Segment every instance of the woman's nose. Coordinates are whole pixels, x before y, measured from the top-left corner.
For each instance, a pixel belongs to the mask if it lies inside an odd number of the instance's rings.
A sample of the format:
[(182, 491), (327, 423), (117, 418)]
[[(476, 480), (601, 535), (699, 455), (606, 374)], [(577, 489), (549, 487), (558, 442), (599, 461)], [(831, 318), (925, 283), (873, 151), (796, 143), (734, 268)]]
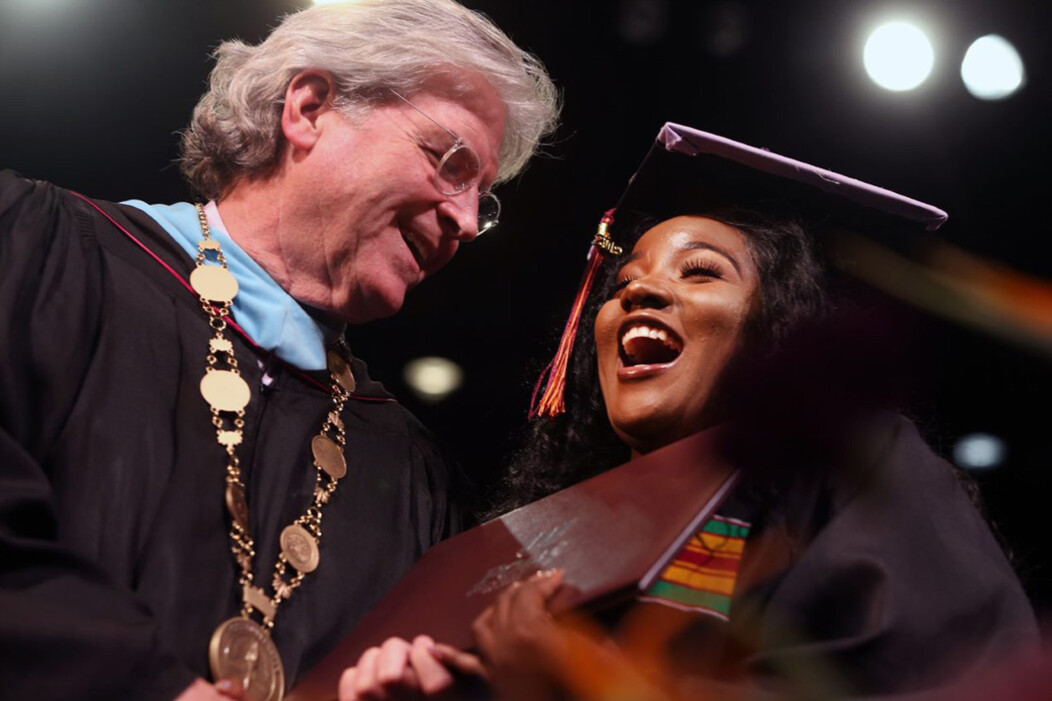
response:
[(621, 298), (623, 308), (627, 311), (634, 308), (654, 308), (658, 309), (668, 306), (671, 302), (671, 294), (667, 287), (651, 277), (643, 277), (631, 281), (626, 287)]

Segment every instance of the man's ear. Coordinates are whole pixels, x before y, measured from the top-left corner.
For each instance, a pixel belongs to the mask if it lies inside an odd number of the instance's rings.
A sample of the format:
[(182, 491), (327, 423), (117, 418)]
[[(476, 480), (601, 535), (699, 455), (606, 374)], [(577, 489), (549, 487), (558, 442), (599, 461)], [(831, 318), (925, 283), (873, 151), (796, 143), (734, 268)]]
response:
[(296, 149), (310, 151), (320, 134), (318, 120), (321, 115), (333, 108), (332, 101), (336, 94), (334, 81), (329, 72), (311, 69), (302, 71), (293, 77), (286, 91), (282, 119), (282, 131), (287, 141)]

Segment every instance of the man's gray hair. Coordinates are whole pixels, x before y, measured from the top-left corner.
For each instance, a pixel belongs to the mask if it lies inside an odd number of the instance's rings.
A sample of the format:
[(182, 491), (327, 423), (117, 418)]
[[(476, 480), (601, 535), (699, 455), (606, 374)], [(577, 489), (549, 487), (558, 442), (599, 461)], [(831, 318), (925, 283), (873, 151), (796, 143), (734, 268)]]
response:
[(282, 141), (281, 118), (285, 93), (294, 75), (305, 69), (327, 70), (333, 76), (339, 94), (334, 104), (350, 116), (391, 98), (388, 88), (408, 95), (440, 75), (456, 85), (458, 74), (477, 73), (497, 91), (507, 108), (507, 125), (501, 149), (498, 182), (511, 178), (523, 168), (543, 136), (555, 127), (559, 109), (558, 93), (540, 62), (517, 46), (487, 18), (450, 0), (360, 0), (329, 5), (319, 5), (287, 16), (264, 41), (253, 47), (235, 39), (219, 45), (209, 87), (195, 108), (190, 126), (182, 135), (181, 171), (205, 197), (218, 198), (241, 177), (266, 176), (279, 162)]

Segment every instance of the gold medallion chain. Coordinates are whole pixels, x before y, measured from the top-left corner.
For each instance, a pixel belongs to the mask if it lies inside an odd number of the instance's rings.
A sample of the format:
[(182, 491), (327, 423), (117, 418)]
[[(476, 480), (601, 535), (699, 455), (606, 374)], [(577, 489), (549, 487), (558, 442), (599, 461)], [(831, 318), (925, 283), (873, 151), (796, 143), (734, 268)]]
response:
[[(210, 645), (210, 659), (215, 679), (237, 672), (260, 698), (282, 699), (284, 678), (280, 657), (270, 638), (278, 608), (319, 564), (323, 509), (330, 502), (340, 479), (346, 475), (346, 433), (342, 418), (344, 407), (355, 387), (354, 377), (342, 354), (332, 351), (327, 352), (333, 404), (311, 446), (316, 471), (312, 503), (302, 515), (280, 533), (280, 550), (271, 580), (272, 596), (254, 584), (255, 541), (251, 531), (247, 495), (237, 450), (243, 439), (245, 410), (251, 397), (251, 390), (241, 375), (231, 339), (226, 335), (231, 306), (239, 288), (235, 277), (230, 272), (219, 241), (213, 239), (203, 205), (195, 204), (202, 234), (190, 283), (199, 296), (213, 333), (208, 346), (205, 373), (200, 386), (201, 394), (209, 404), (217, 441), (226, 453), (226, 504), (231, 517), (229, 536), (233, 555), (240, 570), (239, 581), (242, 591), (241, 618), (227, 620), (217, 628)], [(259, 627), (250, 617), (258, 610), (263, 623)], [(251, 673), (245, 676), (246, 664)]]

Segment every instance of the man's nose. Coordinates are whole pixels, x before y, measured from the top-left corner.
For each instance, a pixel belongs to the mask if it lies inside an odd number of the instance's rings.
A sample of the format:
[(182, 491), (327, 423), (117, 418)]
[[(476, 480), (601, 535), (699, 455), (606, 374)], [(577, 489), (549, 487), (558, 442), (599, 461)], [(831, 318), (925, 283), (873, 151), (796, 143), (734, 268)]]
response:
[(478, 217), (479, 195), (477, 189), (471, 189), (453, 196), (447, 196), (438, 206), (438, 211), (443, 233), (461, 242), (470, 242), (478, 237)]

